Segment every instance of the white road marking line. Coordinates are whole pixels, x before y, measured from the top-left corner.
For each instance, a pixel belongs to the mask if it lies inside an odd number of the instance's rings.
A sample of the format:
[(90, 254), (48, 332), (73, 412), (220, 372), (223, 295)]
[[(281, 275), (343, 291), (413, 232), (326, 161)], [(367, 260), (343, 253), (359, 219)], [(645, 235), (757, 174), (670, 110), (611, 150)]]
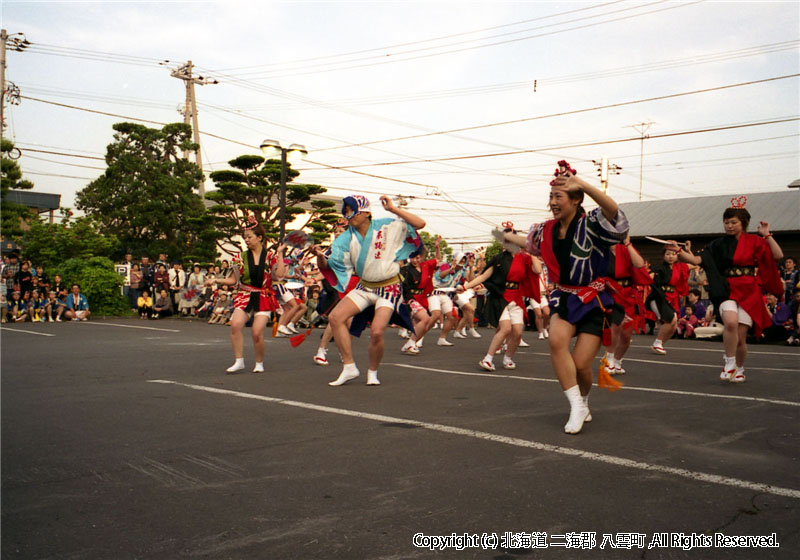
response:
[(12, 332), (20, 332), (24, 333), (37, 335), (42, 336), (55, 337), (55, 334), (43, 333), (39, 332), (13, 328), (3, 327), (2, 330)]
[[(784, 352), (769, 352), (753, 351), (749, 350), (750, 346), (748, 344), (748, 355), (752, 354), (754, 355), (787, 356), (800, 357), (800, 353)], [(668, 345), (667, 349), (673, 348), (677, 350), (697, 351), (708, 352), (713, 352), (722, 353), (722, 347), (716, 349), (710, 348), (696, 348)], [(630, 348), (637, 348), (650, 349), (652, 346), (638, 345), (631, 345)]]
[[(630, 358), (625, 357), (624, 361), (648, 363), (663, 365), (706, 368), (712, 368), (721, 369), (721, 365), (715, 364), (699, 364), (661, 361), (657, 360), (649, 360)], [(771, 368), (756, 366), (749, 366), (745, 369), (748, 369), (763, 371), (788, 372), (791, 373), (800, 373), (800, 369)], [(550, 353), (544, 353), (520, 351), (516, 353), (523, 354), (545, 356), (550, 356)]]
[(729, 477), (636, 461), (624, 458), (539, 442), (451, 426), (332, 407), (216, 388), (164, 380), (149, 380), (150, 383), (170, 384), (206, 392), (279, 404), (298, 408), (387, 423), (398, 423), (410, 425), (438, 432), (469, 437), (487, 441), (575, 457), (616, 466), (681, 477), (697, 481), (750, 490), (774, 495), (800, 499), (800, 490), (781, 487)]
[[(625, 390), (649, 392), (690, 396), (696, 396), (708, 398), (715, 398), (741, 400), (760, 402), (771, 404), (784, 405), (800, 407), (800, 402), (779, 400), (748, 396), (716, 394), (690, 391), (684, 391), (643, 387), (632, 387), (625, 384), (621, 389)], [(528, 381), (536, 381), (557, 383), (557, 379), (518, 376), (512, 375), (483, 373), (465, 372), (450, 370), (445, 370), (405, 364), (391, 363), (384, 363), (383, 366), (392, 366), (458, 375), (513, 379)]]
[(149, 327), (134, 325), (128, 325), (91, 321), (87, 321), (85, 322), (80, 322), (83, 324), (103, 326), (112, 326), (124, 328), (128, 328), (150, 330), (165, 332), (170, 332), (177, 333), (181, 332), (180, 330)]

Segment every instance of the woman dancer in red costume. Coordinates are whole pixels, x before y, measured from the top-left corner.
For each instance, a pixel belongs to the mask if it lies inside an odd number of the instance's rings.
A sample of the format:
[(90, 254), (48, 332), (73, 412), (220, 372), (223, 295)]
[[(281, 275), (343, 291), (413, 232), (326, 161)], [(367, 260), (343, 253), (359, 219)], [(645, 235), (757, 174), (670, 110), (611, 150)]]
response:
[(668, 245), (665, 250), (663, 263), (652, 267), (653, 281), (650, 294), (646, 302), (650, 310), (654, 313), (661, 324), (656, 337), (651, 347), (653, 352), (662, 355), (667, 353), (663, 345), (673, 336), (677, 329), (677, 321), (681, 314), (681, 299), (689, 293), (689, 270), (686, 264), (678, 261), (678, 253)]
[(693, 255), (689, 243), (682, 249), (674, 242), (669, 248), (677, 252), (682, 261), (701, 266), (707, 273), (709, 284), (709, 294), (717, 315), (723, 323), (724, 365), (719, 379), (739, 384), (745, 381), (744, 364), (747, 354), (746, 337), (750, 326), (754, 328), (755, 336), (759, 337), (762, 330), (770, 325), (770, 318), (763, 301), (763, 291), (774, 294), (780, 298), (783, 290), (776, 262), (783, 257), (782, 251), (770, 232), (768, 222), (761, 221), (757, 229), (758, 235), (746, 233), (751, 217), (745, 207), (746, 197), (732, 198), (732, 206), (723, 212), (723, 222), (726, 235), (709, 243), (701, 255)]
[(235, 373), (245, 368), (243, 354), (243, 329), (249, 318), (250, 313), (254, 313), (252, 332), (255, 357), (254, 373), (263, 373), (265, 348), (264, 339), (264, 329), (271, 315), (279, 306), (271, 287), (273, 274), (280, 276), (284, 274), (283, 245), (279, 245), (276, 253), (268, 254), (265, 245), (266, 233), (264, 229), (256, 220), (254, 216), (250, 216), (242, 234), (247, 249), (238, 260), (238, 266), (233, 266), (233, 274), (227, 278), (205, 280), (208, 287), (215, 282), (219, 285), (235, 286), (239, 289), (234, 298), (234, 309), (231, 319), (231, 339), (235, 357), (235, 363), (227, 369), (227, 373)]
[(642, 332), (644, 323), (642, 295), (637, 286), (651, 285), (652, 281), (645, 267), (645, 261), (633, 246), (628, 236), (622, 244), (610, 246), (611, 256), (607, 275), (617, 283), (612, 292), (614, 303), (611, 319), (611, 327), (612, 341), (606, 352), (605, 363), (609, 374), (618, 375), (627, 373), (622, 366), (622, 360), (631, 343), (631, 335), (634, 330)]

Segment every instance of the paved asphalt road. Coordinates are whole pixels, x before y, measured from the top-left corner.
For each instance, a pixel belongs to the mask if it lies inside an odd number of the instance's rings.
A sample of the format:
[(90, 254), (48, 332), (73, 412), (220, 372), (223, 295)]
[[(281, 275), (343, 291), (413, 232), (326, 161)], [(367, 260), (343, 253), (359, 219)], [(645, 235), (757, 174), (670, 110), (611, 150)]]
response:
[[(483, 372), (476, 366), (488, 344), (487, 329), (482, 340), (458, 340), (453, 348), (437, 347), (430, 338), (419, 356), (400, 355), (401, 339), (390, 331), (380, 387), (366, 387), (363, 377), (337, 389), (326, 385), (339, 374), (335, 348), (327, 368), (312, 364), (318, 333), (295, 350), (283, 339), (268, 340), (267, 374), (223, 375), (232, 360), (228, 328), (183, 320), (147, 322), (129, 318), (75, 323), (2, 326), (2, 559), (198, 559), (625, 558), (799, 558), (800, 542), (800, 350), (783, 346), (751, 346), (747, 384), (720, 383), (721, 343), (672, 340), (664, 357), (649, 353), (649, 337), (637, 337), (626, 361), (625, 389), (612, 393), (595, 388), (590, 401), (594, 419), (577, 437), (562, 433), (569, 406), (554, 379), (545, 342), (526, 332), (531, 347), (518, 354), (516, 371)], [(766, 538), (724, 542), (749, 545), (778, 543), (778, 548), (722, 548), (723, 536), (762, 536)], [(439, 536), (461, 534), (463, 549), (429, 550)], [(365, 374), (366, 340), (356, 342), (357, 360)], [(252, 347), (246, 338), (246, 361), (252, 367)]]

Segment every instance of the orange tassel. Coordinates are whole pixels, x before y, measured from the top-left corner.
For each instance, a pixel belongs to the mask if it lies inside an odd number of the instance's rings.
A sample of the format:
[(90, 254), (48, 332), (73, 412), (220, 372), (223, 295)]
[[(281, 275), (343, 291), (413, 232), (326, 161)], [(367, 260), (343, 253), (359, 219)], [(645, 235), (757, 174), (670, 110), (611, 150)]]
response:
[(292, 337), (290, 337), (290, 345), (294, 348), (300, 345), (312, 331), (312, 329), (308, 329), (305, 333), (302, 333)]
[(598, 370), (598, 387), (607, 389), (612, 392), (619, 390), (623, 385), (623, 383), (619, 382), (612, 378), (607, 369), (607, 362), (603, 359)]
[(272, 338), (277, 337), (278, 330), (279, 326), (279, 324), (277, 320), (274, 320), (273, 322), (272, 333)]

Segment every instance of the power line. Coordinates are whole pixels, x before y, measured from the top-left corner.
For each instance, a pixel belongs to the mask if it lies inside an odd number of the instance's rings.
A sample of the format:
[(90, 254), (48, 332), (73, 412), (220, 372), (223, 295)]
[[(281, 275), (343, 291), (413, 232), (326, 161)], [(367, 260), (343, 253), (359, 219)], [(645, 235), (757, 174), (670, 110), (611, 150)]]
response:
[(441, 135), (515, 124), (584, 113), (624, 106), (664, 100), (746, 86), (793, 78), (800, 76), (798, 73), (787, 75), (720, 86), (641, 99), (579, 109), (506, 121), (490, 123), (409, 136), (365, 142), (354, 144), (315, 149), (315, 152), (319, 152), (352, 147), (362, 147), (381, 143), (403, 141)]

